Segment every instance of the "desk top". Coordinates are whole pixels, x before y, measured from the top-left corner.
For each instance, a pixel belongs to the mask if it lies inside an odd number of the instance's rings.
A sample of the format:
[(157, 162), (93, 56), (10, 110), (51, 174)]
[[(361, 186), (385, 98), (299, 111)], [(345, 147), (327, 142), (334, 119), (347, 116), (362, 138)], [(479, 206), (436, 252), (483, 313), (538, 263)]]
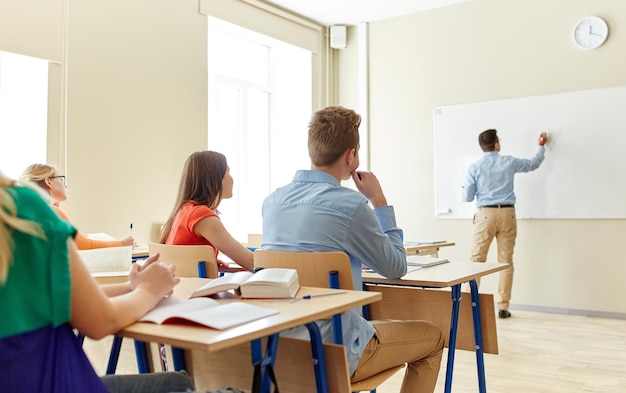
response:
[(374, 284), (386, 284), (410, 286), (444, 288), (459, 284), (490, 274), (509, 268), (509, 264), (491, 263), (467, 262), (451, 262), (443, 264), (416, 270), (410, 272), (400, 279), (388, 279), (376, 273), (363, 272), (363, 282)]
[(433, 250), (437, 251), (441, 247), (455, 246), (455, 242), (445, 242), (426, 243), (416, 244), (411, 244), (411, 242), (407, 242), (404, 246), (407, 254), (422, 254), (429, 253)]
[[(242, 300), (248, 303), (278, 310), (278, 314), (222, 331), (199, 326), (177, 325), (161, 325), (143, 322), (138, 322), (123, 329), (117, 334), (149, 342), (159, 342), (186, 349), (193, 349), (214, 352), (276, 333), (320, 319), (326, 319), (337, 313), (381, 300), (383, 295), (375, 292), (334, 290), (325, 288), (302, 287), (297, 296), (325, 293), (330, 291), (345, 292), (332, 296), (326, 296), (318, 298), (295, 300)], [(175, 289), (175, 294), (186, 298), (195, 289), (206, 283), (207, 279), (193, 278), (181, 278), (181, 282)], [(235, 299), (224, 299), (219, 302), (243, 301)]]

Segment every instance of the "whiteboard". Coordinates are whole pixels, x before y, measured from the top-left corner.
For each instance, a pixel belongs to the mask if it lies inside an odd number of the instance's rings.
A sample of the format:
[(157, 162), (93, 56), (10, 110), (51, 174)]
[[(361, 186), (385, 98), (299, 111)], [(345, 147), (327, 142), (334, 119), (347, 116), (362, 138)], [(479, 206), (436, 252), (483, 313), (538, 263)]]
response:
[(495, 127), (501, 140), (501, 154), (527, 158), (534, 156), (540, 132), (547, 131), (549, 140), (546, 149), (545, 160), (536, 171), (519, 173), (515, 176), (516, 212), (518, 218), (557, 219), (599, 219), (626, 218), (626, 86), (611, 87), (529, 97), (436, 107), (434, 113), (436, 218), (471, 218), (475, 211), (476, 201), (469, 203), (461, 201), (461, 191), (468, 166), (484, 154), (478, 144), (478, 133)]

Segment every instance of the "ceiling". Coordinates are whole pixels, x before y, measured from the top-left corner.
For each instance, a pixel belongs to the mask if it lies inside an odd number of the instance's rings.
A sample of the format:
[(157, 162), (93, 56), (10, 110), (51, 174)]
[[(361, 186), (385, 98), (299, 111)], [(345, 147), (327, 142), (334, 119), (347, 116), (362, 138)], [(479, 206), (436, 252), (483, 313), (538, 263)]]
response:
[(326, 26), (339, 25), (356, 25), (361, 23), (378, 21), (410, 14), (431, 9), (444, 7), (450, 5), (465, 2), (470, 0), (264, 0), (264, 2), (273, 4), (285, 10)]

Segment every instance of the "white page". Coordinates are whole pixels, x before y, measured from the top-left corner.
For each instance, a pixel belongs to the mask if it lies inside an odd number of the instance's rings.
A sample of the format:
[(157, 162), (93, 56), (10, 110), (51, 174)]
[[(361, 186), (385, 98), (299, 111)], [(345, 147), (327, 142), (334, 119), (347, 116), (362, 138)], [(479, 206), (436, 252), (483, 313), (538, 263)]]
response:
[(121, 247), (110, 247), (85, 250), (78, 250), (78, 253), (90, 272), (99, 272), (122, 271), (129, 270), (132, 262), (132, 246), (123, 246)]

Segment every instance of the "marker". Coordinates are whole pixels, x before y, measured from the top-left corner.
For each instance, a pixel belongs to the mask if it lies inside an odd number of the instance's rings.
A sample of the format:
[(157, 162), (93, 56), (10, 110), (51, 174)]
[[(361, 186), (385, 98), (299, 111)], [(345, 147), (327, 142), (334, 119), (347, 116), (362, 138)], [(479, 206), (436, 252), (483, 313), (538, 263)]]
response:
[(133, 226), (132, 221), (129, 226), (129, 236), (132, 235)]
[(345, 291), (340, 291), (338, 292), (327, 293), (312, 295), (305, 295), (301, 298), (304, 299), (310, 299), (320, 297), (336, 295), (348, 293)]

